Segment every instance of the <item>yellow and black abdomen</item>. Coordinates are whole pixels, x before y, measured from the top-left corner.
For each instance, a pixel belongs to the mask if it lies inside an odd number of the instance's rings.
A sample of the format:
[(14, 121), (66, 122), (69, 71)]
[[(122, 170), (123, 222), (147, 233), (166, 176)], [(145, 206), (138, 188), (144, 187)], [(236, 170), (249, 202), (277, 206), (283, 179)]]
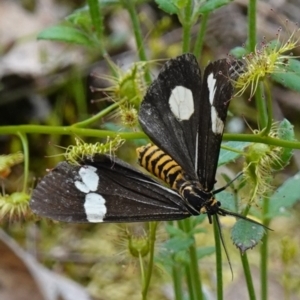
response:
[(184, 180), (182, 168), (168, 155), (155, 145), (150, 144), (140, 147), (136, 149), (138, 155), (138, 159), (141, 166), (145, 168), (146, 170), (165, 182), (170, 185), (170, 187), (177, 190), (178, 188), (178, 183)]

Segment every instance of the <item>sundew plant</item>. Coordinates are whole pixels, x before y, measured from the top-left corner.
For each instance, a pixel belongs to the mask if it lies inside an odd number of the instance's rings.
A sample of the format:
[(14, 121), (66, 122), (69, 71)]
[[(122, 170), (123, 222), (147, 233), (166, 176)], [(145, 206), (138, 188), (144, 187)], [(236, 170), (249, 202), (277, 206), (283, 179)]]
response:
[[(298, 226), (293, 219), (300, 195), (300, 172), (292, 165), (294, 154), (300, 147), (296, 137), (299, 124), (293, 124), (286, 118), (274, 119), (273, 87), (278, 85), (300, 93), (300, 62), (293, 52), (299, 50), (300, 32), (298, 25), (286, 20), (278, 26), (278, 32), (273, 40), (257, 40), (257, 1), (249, 0), (247, 10), (247, 38), (243, 47), (238, 47), (223, 55), (229, 63), (238, 62), (240, 67), (236, 79), (230, 79), (235, 88), (234, 96), (230, 101), (230, 118), (240, 117), (248, 128), (243, 132), (236, 133), (225, 131), (219, 161), (218, 179), (229, 187), (216, 196), (224, 208), (263, 224), (258, 230), (253, 230), (253, 223), (241, 218), (220, 217), (223, 227), (220, 233), (214, 217), (213, 226), (209, 226), (205, 215), (196, 216), (181, 221), (151, 222), (138, 226), (128, 225), (112, 229), (117, 247), (122, 248), (122, 259), (135, 269), (131, 276), (139, 283), (139, 288), (127, 291), (118, 298), (115, 293), (116, 285), (109, 289), (110, 282), (101, 272), (103, 265), (97, 261), (90, 262), (82, 276), (75, 261), (65, 273), (85, 284), (92, 295), (97, 299), (123, 299), (136, 293), (140, 299), (162, 299), (161, 284), (173, 286), (173, 299), (208, 299), (205, 291), (209, 289), (216, 299), (224, 299), (225, 291), (238, 280), (242, 284), (236, 270), (242, 270), (244, 276), (245, 298), (268, 300), (270, 277), (273, 271), (270, 260), (276, 257), (280, 275), (276, 274), (286, 298), (293, 294), (300, 295), (299, 280), (293, 277), (293, 266), (299, 266), (299, 239), (290, 237), (288, 230), (294, 230)], [(53, 168), (59, 160), (65, 160), (71, 164), (77, 164), (84, 156), (104, 153), (122, 158), (136, 166), (135, 148), (150, 142), (138, 124), (138, 112), (146, 90), (153, 80), (163, 61), (186, 52), (192, 52), (203, 65), (216, 59), (205, 46), (208, 20), (220, 8), (230, 4), (230, 0), (157, 0), (150, 3), (163, 18), (150, 29), (144, 8), (150, 2), (141, 0), (88, 0), (85, 6), (75, 11), (59, 23), (40, 32), (36, 39), (63, 43), (85, 49), (93, 59), (97, 58), (106, 64), (105, 74), (91, 74), (106, 82), (104, 87), (91, 86), (91, 91), (101, 97), (96, 101), (100, 108), (96, 113), (90, 113), (85, 105), (89, 100), (84, 96), (65, 107), (59, 104), (53, 105), (53, 111), (45, 123), (0, 126), (0, 135), (13, 137), (5, 148), (8, 153), (0, 153), (0, 178), (5, 183), (15, 165), (23, 163), (22, 188), (8, 193), (4, 183), (0, 200), (0, 217), (8, 232), (15, 222), (28, 225), (37, 224), (43, 243), (41, 249), (62, 241), (51, 236), (57, 232), (61, 237), (64, 230), (83, 231), (76, 234), (79, 252), (100, 255), (102, 242), (97, 236), (107, 225), (98, 224), (61, 228), (58, 223), (47, 222), (32, 214), (29, 208), (29, 202), (35, 183), (33, 177), (38, 178), (44, 175), (47, 168)], [(106, 27), (108, 18), (121, 13), (127, 16), (136, 50), (130, 68), (121, 70), (121, 63), (113, 61), (113, 54), (121, 50), (126, 38), (113, 36)], [(243, 113), (231, 108), (238, 102), (246, 102), (256, 115), (249, 126)], [(174, 26), (178, 29), (181, 38), (170, 45), (161, 45), (163, 35)], [(276, 223), (283, 219), (285, 224), (290, 223), (284, 235), (277, 233)], [(254, 284), (251, 266), (259, 267), (259, 287)], [(35, 154), (35, 143), (42, 144), (44, 153)], [(77, 83), (71, 81), (65, 85), (76, 90)], [(117, 284), (127, 286), (122, 277)], [(51, 144), (45, 143), (45, 134), (51, 140)], [(248, 250), (254, 248), (254, 254), (248, 256)], [(160, 50), (170, 57), (161, 57)], [(63, 155), (57, 156), (61, 146)], [(80, 112), (83, 118), (79, 119), (76, 113)], [(110, 235), (109, 230), (105, 228), (106, 235)]]

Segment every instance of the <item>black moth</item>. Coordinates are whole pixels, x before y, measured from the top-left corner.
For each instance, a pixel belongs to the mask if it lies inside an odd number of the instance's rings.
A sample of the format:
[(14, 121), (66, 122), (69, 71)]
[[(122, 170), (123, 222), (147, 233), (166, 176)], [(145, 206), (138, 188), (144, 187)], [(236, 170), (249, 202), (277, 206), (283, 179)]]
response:
[(112, 158), (108, 155), (98, 154), (83, 158), (78, 167), (62, 161), (39, 182), (32, 195), (30, 207), (36, 214), (60, 221), (69, 222), (124, 222), (178, 220), (202, 213), (206, 213), (211, 223), (211, 215), (233, 215), (243, 217), (223, 209), (215, 199), (213, 190), (221, 142), (229, 103), (233, 93), (231, 78), (235, 75), (234, 67), (224, 59), (211, 63), (206, 67), (203, 78), (196, 59), (193, 54), (184, 54), (165, 63), (159, 74), (146, 93), (139, 112), (139, 121), (143, 129), (155, 146), (151, 145), (138, 149), (140, 162), (143, 167), (170, 185), (169, 188), (117, 158)]

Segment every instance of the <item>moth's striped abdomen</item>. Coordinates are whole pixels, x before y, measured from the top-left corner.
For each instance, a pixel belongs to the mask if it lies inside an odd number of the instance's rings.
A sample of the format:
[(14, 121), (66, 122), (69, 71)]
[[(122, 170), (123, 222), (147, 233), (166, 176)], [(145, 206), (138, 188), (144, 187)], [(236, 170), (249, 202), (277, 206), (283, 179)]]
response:
[(138, 159), (141, 166), (145, 168), (149, 172), (170, 185), (170, 187), (177, 190), (178, 188), (178, 183), (184, 181), (183, 175), (183, 171), (181, 167), (168, 155), (156, 146), (149, 143), (148, 145), (137, 148)]

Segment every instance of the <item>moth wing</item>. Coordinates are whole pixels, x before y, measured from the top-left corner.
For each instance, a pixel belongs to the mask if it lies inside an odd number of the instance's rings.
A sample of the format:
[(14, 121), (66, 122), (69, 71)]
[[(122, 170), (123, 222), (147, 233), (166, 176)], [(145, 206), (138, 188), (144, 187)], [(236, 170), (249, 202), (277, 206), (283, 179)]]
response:
[(233, 89), (232, 82), (229, 77), (229, 70), (231, 66), (226, 59), (222, 59), (209, 64), (206, 68), (204, 74), (201, 92), (200, 103), (201, 111), (199, 120), (198, 135), (198, 168), (197, 166), (199, 180), (205, 190), (211, 191), (215, 183), (215, 177), (220, 149), (229, 103), (233, 93)]
[(201, 73), (195, 56), (191, 54), (184, 54), (176, 58), (169, 60), (162, 68), (157, 78), (148, 89), (140, 108), (139, 115), (139, 120), (143, 130), (149, 137), (151, 141), (176, 161), (191, 178), (196, 179), (196, 141), (199, 118), (201, 83)]
[[(66, 162), (60, 163), (41, 180), (33, 192), (30, 203), (30, 207), (36, 214), (56, 220), (66, 222), (76, 222), (80, 223), (91, 222), (123, 222), (173, 220), (185, 218), (190, 216), (188, 209), (180, 196), (175, 192), (161, 185), (150, 177), (136, 170), (127, 164), (115, 158), (112, 160), (109, 156), (103, 155), (97, 155), (91, 159), (84, 159), (83, 166), (77, 166), (71, 165)], [(92, 168), (94, 172), (93, 176), (98, 176), (98, 181), (94, 191), (87, 192), (83, 192), (84, 188), (77, 184), (83, 182), (79, 172)], [(92, 202), (89, 202), (91, 197)]]

